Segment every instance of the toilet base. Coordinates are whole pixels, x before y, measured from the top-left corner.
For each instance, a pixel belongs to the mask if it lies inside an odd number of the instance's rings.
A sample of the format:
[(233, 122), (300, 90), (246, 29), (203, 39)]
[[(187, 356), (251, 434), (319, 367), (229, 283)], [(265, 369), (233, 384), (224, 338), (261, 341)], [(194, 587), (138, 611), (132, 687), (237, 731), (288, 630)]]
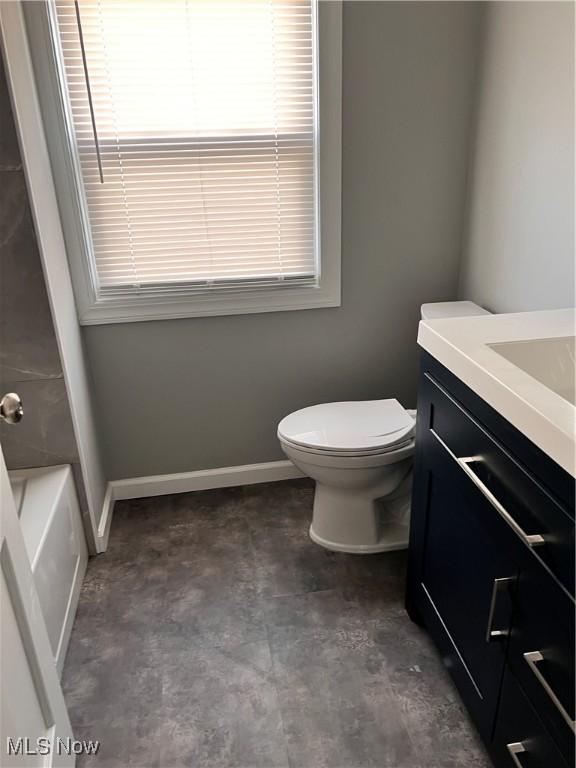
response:
[(346, 544), (330, 541), (317, 535), (314, 530), (313, 523), (310, 527), (309, 534), (312, 541), (328, 550), (353, 554), (373, 554), (383, 552), (400, 550), (408, 548), (409, 532), (409, 526), (395, 523), (382, 526), (380, 540), (374, 544)]
[[(315, 493), (312, 523), (310, 527), (310, 538), (319, 545), (329, 550), (354, 554), (371, 554), (408, 548), (412, 472), (408, 471), (393, 492), (382, 496), (372, 488), (337, 488), (317, 482)], [(381, 485), (377, 490), (389, 490), (385, 485)]]

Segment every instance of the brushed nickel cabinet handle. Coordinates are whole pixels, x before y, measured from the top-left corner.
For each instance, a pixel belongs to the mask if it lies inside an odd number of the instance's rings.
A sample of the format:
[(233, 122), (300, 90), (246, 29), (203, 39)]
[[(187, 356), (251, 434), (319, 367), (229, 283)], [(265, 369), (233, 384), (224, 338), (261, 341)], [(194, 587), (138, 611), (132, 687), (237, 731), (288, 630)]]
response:
[(459, 465), (484, 496), (508, 524), (524, 542), (527, 546), (532, 547), (538, 546), (545, 543), (545, 539), (540, 534), (527, 534), (523, 529), (476, 474), (468, 464), (481, 460), (479, 457), (471, 457), (455, 457)]
[(509, 584), (510, 584), (514, 581), (514, 577), (506, 577), (504, 578), (498, 578), (494, 579), (488, 616), (486, 635), (486, 642), (489, 643), (493, 640), (507, 637), (509, 633), (508, 629), (500, 630), (494, 630), (493, 627), (494, 614), (499, 594), (507, 589)]
[(527, 652), (523, 654), (524, 658), (535, 676), (548, 696), (551, 700), (561, 715), (573, 732), (576, 732), (576, 722), (570, 716), (536, 665), (544, 660), (544, 657), (540, 651)]
[(481, 457), (476, 456), (464, 457), (457, 457), (450, 449), (434, 429), (430, 429), (431, 433), (438, 442), (444, 449), (460, 467), (499, 514), (523, 541), (529, 547), (535, 547), (546, 543), (543, 536), (539, 534), (527, 534), (513, 517), (497, 499), (494, 495), (469, 466), (470, 463), (481, 461)]
[(514, 763), (517, 768), (523, 768), (522, 764), (518, 756), (518, 755), (527, 752), (522, 742), (514, 742), (506, 745), (506, 747)]

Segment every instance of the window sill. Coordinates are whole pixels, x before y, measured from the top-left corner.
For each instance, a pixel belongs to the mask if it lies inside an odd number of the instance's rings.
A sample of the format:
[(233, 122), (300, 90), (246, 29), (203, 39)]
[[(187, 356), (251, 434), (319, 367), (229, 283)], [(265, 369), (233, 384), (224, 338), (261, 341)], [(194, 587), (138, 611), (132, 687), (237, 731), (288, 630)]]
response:
[(263, 290), (233, 295), (220, 295), (192, 296), (188, 298), (148, 298), (112, 299), (95, 302), (88, 307), (78, 308), (80, 325), (95, 325), (210, 316), (221, 316), (336, 307), (341, 305), (340, 285), (338, 280), (329, 286), (277, 289), (268, 292)]

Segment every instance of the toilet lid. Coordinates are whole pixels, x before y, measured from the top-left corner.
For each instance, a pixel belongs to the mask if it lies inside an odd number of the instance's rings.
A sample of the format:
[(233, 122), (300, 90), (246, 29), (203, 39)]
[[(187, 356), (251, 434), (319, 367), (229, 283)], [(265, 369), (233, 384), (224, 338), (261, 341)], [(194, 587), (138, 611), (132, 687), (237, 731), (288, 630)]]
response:
[(281, 421), (278, 427), (278, 437), (288, 442), (304, 447), (329, 451), (361, 452), (381, 448), (390, 448), (395, 445), (406, 442), (414, 434), (415, 420), (394, 398), (384, 400), (326, 403), (305, 408), (290, 414)]

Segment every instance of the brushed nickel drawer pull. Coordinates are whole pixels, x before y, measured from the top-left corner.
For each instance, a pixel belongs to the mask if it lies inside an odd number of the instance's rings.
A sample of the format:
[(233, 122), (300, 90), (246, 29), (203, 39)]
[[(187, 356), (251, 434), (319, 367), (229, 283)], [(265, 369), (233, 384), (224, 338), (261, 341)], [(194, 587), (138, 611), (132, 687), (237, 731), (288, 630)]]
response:
[(499, 594), (507, 589), (508, 585), (514, 581), (514, 577), (494, 578), (489, 611), (486, 634), (486, 642), (489, 643), (493, 640), (500, 639), (509, 635), (508, 629), (502, 630), (496, 630), (492, 629), (494, 614), (497, 602), (498, 594)]
[(543, 536), (538, 534), (527, 534), (511, 515), (497, 499), (471, 468), (469, 464), (473, 462), (477, 462), (482, 460), (480, 456), (461, 457), (457, 457), (450, 449), (434, 429), (430, 429), (430, 432), (448, 454), (457, 462), (460, 467), (481, 492), (494, 508), (529, 548), (535, 547), (546, 543)]
[(576, 722), (570, 716), (536, 665), (544, 660), (544, 657), (540, 651), (527, 652), (523, 654), (524, 658), (535, 676), (544, 690), (573, 732), (576, 732)]
[(523, 768), (518, 755), (526, 752), (527, 751), (522, 742), (514, 742), (506, 745), (506, 747), (515, 765), (519, 768)]
[(532, 547), (538, 546), (545, 543), (545, 539), (540, 534), (527, 534), (512, 516), (496, 498), (488, 488), (470, 467), (469, 464), (473, 462), (481, 461), (481, 457), (455, 457), (457, 462), (471, 480), (490, 503), (508, 524), (524, 542), (527, 546)]

